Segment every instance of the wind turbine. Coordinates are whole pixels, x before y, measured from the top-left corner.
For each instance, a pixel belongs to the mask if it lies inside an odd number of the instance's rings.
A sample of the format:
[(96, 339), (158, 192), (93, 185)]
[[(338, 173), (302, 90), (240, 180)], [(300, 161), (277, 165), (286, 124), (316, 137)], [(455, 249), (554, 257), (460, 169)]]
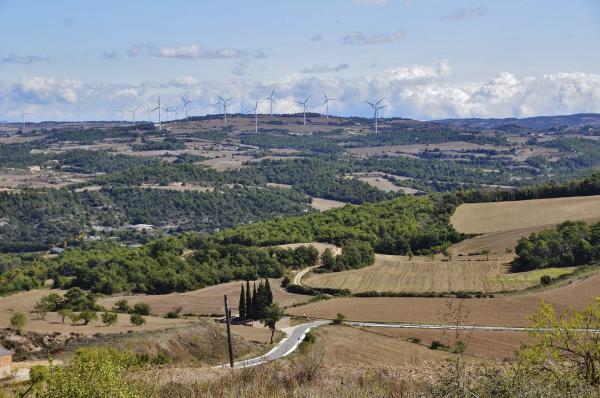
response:
[(306, 105), (309, 100), (312, 97), (309, 95), (304, 102), (301, 102), (297, 101), (297, 103), (303, 105), (303, 125), (306, 125), (306, 115), (307, 109)]
[(323, 104), (326, 106), (326, 119), (330, 118), (329, 117), (329, 108), (328, 110), (329, 101), (334, 101), (338, 99), (336, 98), (328, 98), (323, 89), (322, 92), (324, 96), (325, 99)]
[(138, 107), (136, 107), (136, 108), (128, 110), (132, 115), (132, 122), (135, 126), (136, 121), (135, 118), (135, 114), (138, 109), (140, 108)]
[(167, 122), (169, 122), (169, 117), (170, 113), (175, 112), (176, 112), (176, 108), (174, 107), (170, 107), (164, 104), (163, 109), (167, 114)]
[(25, 116), (30, 114), (31, 113), (21, 112), (22, 125), (22, 129), (26, 128), (25, 127)]
[(225, 126), (227, 126), (227, 102), (233, 100), (233, 97), (226, 99), (220, 96), (219, 97), (218, 96), (219, 100), (223, 105), (224, 119)]
[(270, 95), (271, 96), (264, 98), (270, 101), (270, 115), (272, 118), (273, 114), (273, 104), (277, 102), (274, 99), (274, 92), (275, 90), (273, 89)]
[(122, 109), (117, 109), (116, 112), (120, 112), (121, 119), (120, 122), (122, 126), (123, 123), (123, 116), (124, 110)]
[(183, 103), (183, 107), (185, 112), (186, 122), (188, 119), (189, 109), (189, 105), (194, 101), (188, 100), (185, 97), (181, 96), (182, 101)]
[(379, 110), (387, 107), (389, 105), (385, 105), (381, 106), (379, 105), (384, 99), (385, 98), (381, 98), (380, 100), (374, 103), (367, 101), (366, 102), (373, 108), (374, 112), (375, 130), (376, 135), (378, 131), (378, 118), (377, 120), (378, 112)]
[(257, 111), (258, 105), (258, 101), (255, 102), (255, 107), (251, 109), (246, 113), (248, 113), (253, 111), (254, 112), (255, 126), (255, 132), (257, 135), (258, 131), (258, 116)]
[(160, 96), (158, 96), (158, 106), (151, 110), (151, 112), (158, 110), (159, 130), (159, 133), (162, 129), (161, 120), (161, 107)]

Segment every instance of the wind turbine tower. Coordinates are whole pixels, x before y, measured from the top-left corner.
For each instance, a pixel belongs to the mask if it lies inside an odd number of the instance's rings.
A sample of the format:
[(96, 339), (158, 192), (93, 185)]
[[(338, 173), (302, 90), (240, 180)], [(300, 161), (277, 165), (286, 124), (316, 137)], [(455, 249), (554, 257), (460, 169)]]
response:
[(233, 100), (233, 97), (226, 99), (220, 96), (219, 95), (219, 100), (223, 105), (224, 119), (224, 123), (226, 127), (227, 125), (227, 103), (232, 100)]
[(128, 110), (132, 115), (132, 122), (135, 126), (136, 121), (135, 116), (135, 114), (139, 107), (136, 107), (136, 108)]
[(326, 119), (330, 118), (329, 117), (329, 111), (328, 104), (329, 106), (329, 101), (334, 101), (338, 99), (336, 98), (328, 98), (323, 89), (322, 91), (324, 96), (324, 100), (325, 99), (323, 104), (326, 106)]
[(31, 113), (21, 112), (22, 126), (23, 131), (25, 127), (25, 116), (30, 114)]
[(297, 101), (297, 103), (303, 105), (303, 125), (306, 125), (306, 117), (307, 107), (306, 105), (309, 100), (312, 97), (309, 95), (304, 102), (301, 102)]
[(264, 98), (270, 101), (270, 115), (272, 118), (273, 114), (273, 104), (277, 102), (274, 99), (274, 92), (275, 90), (273, 89), (270, 95), (271, 96)]
[(378, 131), (378, 111), (382, 109), (388, 107), (388, 105), (379, 105), (384, 99), (385, 98), (381, 98), (380, 100), (374, 103), (367, 101), (367, 102), (372, 108), (374, 112), (375, 130), (376, 135)]
[(151, 110), (151, 112), (158, 110), (159, 131), (160, 133), (162, 129), (161, 120), (161, 107), (160, 96), (158, 96), (158, 106)]
[(120, 123), (122, 126), (123, 122), (123, 116), (124, 110), (122, 109), (117, 109), (116, 112), (120, 112), (120, 118), (121, 116)]
[(257, 135), (258, 131), (258, 115), (257, 111), (258, 107), (258, 101), (255, 102), (255, 107), (249, 110), (249, 112), (254, 112), (255, 128), (255, 132)]
[(189, 112), (190, 108), (190, 104), (194, 101), (188, 100), (185, 97), (181, 96), (182, 102), (183, 102), (183, 106), (185, 113), (186, 121), (188, 121)]

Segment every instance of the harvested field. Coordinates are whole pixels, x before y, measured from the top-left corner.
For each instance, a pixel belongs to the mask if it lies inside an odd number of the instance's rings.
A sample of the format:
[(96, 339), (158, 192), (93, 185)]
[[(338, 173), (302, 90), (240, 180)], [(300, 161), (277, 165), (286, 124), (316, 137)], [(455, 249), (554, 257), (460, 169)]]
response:
[[(524, 332), (484, 331), (473, 331), (469, 332), (460, 332), (458, 335), (458, 341), (464, 341), (467, 345), (465, 353), (468, 355), (484, 359), (497, 359), (501, 360), (514, 357), (515, 352), (519, 349), (522, 343), (528, 343), (532, 340), (528, 333)], [(457, 340), (457, 336), (454, 331), (446, 330), (430, 330), (387, 328), (364, 328), (368, 331), (386, 336), (408, 340), (413, 339), (420, 339), (420, 345), (429, 346), (432, 341), (438, 341), (448, 346), (454, 345)]]
[(489, 203), (477, 203), (460, 205), (451, 218), (451, 222), (457, 231), (469, 234), (498, 232), (556, 224), (569, 220), (576, 220), (597, 221), (600, 217), (600, 196), (579, 197), (544, 199)]
[(518, 273), (508, 273), (508, 264), (512, 258), (511, 256), (491, 256), (488, 262), (484, 256), (474, 256), (464, 257), (454, 256), (451, 261), (431, 260), (424, 257), (415, 257), (409, 261), (408, 257), (376, 254), (374, 265), (360, 269), (333, 273), (313, 274), (304, 280), (305, 285), (316, 287), (325, 287), (343, 289), (349, 289), (354, 292), (375, 291), (414, 292), (422, 293), (431, 292), (472, 291), (493, 292), (523, 289), (538, 284), (542, 275), (556, 276), (572, 272), (575, 268), (557, 268)]
[(181, 191), (207, 192), (213, 192), (215, 187), (208, 187), (190, 184), (186, 184), (179, 182), (175, 183), (171, 183), (167, 185), (151, 184), (142, 184), (141, 188), (156, 189), (166, 190)]
[(590, 277), (542, 291), (512, 296), (480, 299), (458, 299), (403, 297), (347, 298), (337, 298), (288, 309), (289, 314), (299, 316), (305, 315), (315, 318), (326, 318), (333, 319), (338, 312), (344, 314), (348, 320), (367, 321), (421, 323), (443, 323), (442, 315), (446, 313), (448, 303), (462, 303), (469, 312), (464, 324), (507, 326), (531, 326), (531, 321), (527, 318), (532, 314), (537, 312), (541, 300), (553, 305), (558, 312), (570, 308), (581, 309), (586, 306), (594, 303), (596, 297), (600, 296), (600, 274), (595, 274)]
[(325, 211), (336, 208), (342, 207), (346, 205), (346, 203), (333, 200), (324, 199), (318, 198), (312, 198), (311, 206), (315, 209), (321, 211)]
[(310, 242), (308, 243), (297, 243), (277, 245), (277, 247), (285, 248), (290, 249), (294, 249), (300, 247), (308, 246), (313, 247), (318, 250), (320, 256), (326, 249), (330, 249), (334, 254), (339, 253), (341, 249), (333, 244), (316, 242)]
[(201, 162), (201, 164), (211, 167), (218, 171), (233, 170), (239, 169), (243, 167), (243, 163), (254, 158), (244, 155), (232, 155), (230, 156), (210, 159)]
[(325, 326), (317, 330), (317, 345), (322, 345), (325, 350), (325, 362), (332, 365), (347, 364), (374, 365), (390, 366), (423, 364), (443, 361), (450, 356), (446, 351), (434, 350), (396, 338), (378, 334), (356, 328), (344, 326)]
[[(112, 307), (117, 300), (122, 299), (126, 299), (130, 304), (134, 304), (138, 302), (144, 302), (150, 305), (152, 309), (152, 313), (163, 315), (179, 306), (182, 306), (182, 314), (191, 313), (189, 314), (204, 315), (218, 313), (224, 313), (223, 304), (223, 295), (227, 294), (232, 306), (237, 306), (237, 301), (239, 297), (241, 281), (236, 281), (217, 285), (189, 292), (181, 293), (174, 293), (162, 295), (148, 295), (114, 296), (100, 300), (98, 303), (107, 307)], [(270, 284), (273, 291), (274, 300), (283, 306), (288, 306), (293, 304), (307, 301), (309, 297), (301, 295), (293, 294), (289, 293), (281, 287), (281, 279), (270, 279)]]

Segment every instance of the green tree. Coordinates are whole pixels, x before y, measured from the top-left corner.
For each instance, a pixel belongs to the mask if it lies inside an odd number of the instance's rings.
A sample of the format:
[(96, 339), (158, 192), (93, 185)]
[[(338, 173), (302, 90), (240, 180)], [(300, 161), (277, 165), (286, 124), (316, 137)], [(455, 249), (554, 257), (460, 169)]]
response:
[(61, 318), (63, 325), (65, 321), (65, 318), (70, 317), (73, 313), (73, 311), (71, 309), (67, 308), (62, 308), (57, 311), (58, 314)]
[(240, 293), (239, 302), (238, 306), (239, 316), (242, 320), (246, 318), (246, 297), (244, 285), (242, 283)]
[(130, 307), (127, 300), (123, 299), (119, 299), (113, 306), (113, 310), (116, 312), (123, 313), (127, 313), (130, 311)]
[(245, 315), (247, 319), (252, 317), (253, 312), (252, 311), (252, 300), (250, 286), (248, 278), (246, 281), (245, 302), (246, 306), (245, 307)]
[(25, 327), (27, 323), (27, 320), (26, 315), (20, 312), (16, 312), (11, 316), (10, 321), (10, 323), (11, 327), (19, 331), (20, 331)]
[(150, 315), (151, 310), (149, 305), (147, 303), (139, 302), (134, 305), (133, 309), (133, 313), (146, 316)]
[(82, 320), (84, 323), (84, 325), (88, 325), (89, 323), (90, 322), (98, 319), (97, 313), (93, 311), (89, 310), (85, 310), (85, 311), (80, 312), (78, 316), (78, 320)]
[(268, 278), (265, 278), (265, 285), (266, 303), (269, 305), (273, 303), (273, 295)]
[(130, 320), (133, 325), (138, 326), (144, 325), (146, 321), (144, 317), (141, 315), (137, 313), (135, 313), (131, 315)]
[(116, 324), (118, 320), (118, 314), (115, 312), (106, 312), (102, 313), (101, 318), (102, 321), (107, 327)]
[(271, 334), (270, 343), (273, 344), (273, 339), (275, 331), (276, 323), (284, 316), (284, 312), (282, 308), (276, 303), (272, 303), (267, 307), (264, 310), (261, 321), (264, 325), (271, 329)]

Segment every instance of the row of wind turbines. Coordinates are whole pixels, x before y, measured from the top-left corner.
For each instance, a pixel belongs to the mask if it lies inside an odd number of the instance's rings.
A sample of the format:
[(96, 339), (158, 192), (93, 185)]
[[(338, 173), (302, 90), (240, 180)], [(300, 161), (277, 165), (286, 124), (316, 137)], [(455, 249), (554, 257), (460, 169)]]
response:
[[(158, 95), (157, 107), (146, 109), (148, 120), (150, 120), (150, 113), (158, 111), (158, 119), (159, 131), (162, 130), (162, 111), (166, 112), (168, 122), (170, 113), (175, 113), (176, 118), (178, 108), (174, 106), (161, 105), (161, 100)], [(228, 98), (225, 96), (217, 96), (218, 101), (213, 105), (219, 107), (219, 113), (222, 111), (224, 119), (224, 125), (227, 126), (228, 107), (228, 103), (235, 99), (232, 97)], [(385, 98), (382, 98), (375, 102), (365, 101), (370, 105), (374, 112), (374, 122), (375, 132), (378, 133), (378, 123), (379, 111), (390, 105), (381, 105)], [(184, 96), (180, 96), (185, 116), (186, 121), (188, 120), (191, 107), (193, 100), (186, 99)], [(255, 125), (255, 132), (258, 133), (258, 110), (259, 100), (256, 100), (253, 108), (244, 111), (242, 108), (242, 113), (254, 113)], [(329, 102), (339, 100), (336, 98), (329, 98), (323, 89), (322, 91), (324, 99), (322, 106), (325, 106), (325, 115), (328, 120), (329, 117)], [(302, 105), (303, 109), (303, 125), (306, 125), (306, 115), (308, 111), (308, 103), (312, 96), (310, 95), (303, 101), (296, 101), (297, 104)], [(124, 120), (123, 116), (125, 112), (131, 113), (133, 123), (137, 122), (135, 117), (139, 107), (132, 109), (117, 109), (121, 116), (121, 124)], [(269, 101), (270, 112), (270, 116), (273, 117), (273, 105), (277, 103), (275, 99), (275, 90), (273, 89), (270, 95), (263, 99)]]

